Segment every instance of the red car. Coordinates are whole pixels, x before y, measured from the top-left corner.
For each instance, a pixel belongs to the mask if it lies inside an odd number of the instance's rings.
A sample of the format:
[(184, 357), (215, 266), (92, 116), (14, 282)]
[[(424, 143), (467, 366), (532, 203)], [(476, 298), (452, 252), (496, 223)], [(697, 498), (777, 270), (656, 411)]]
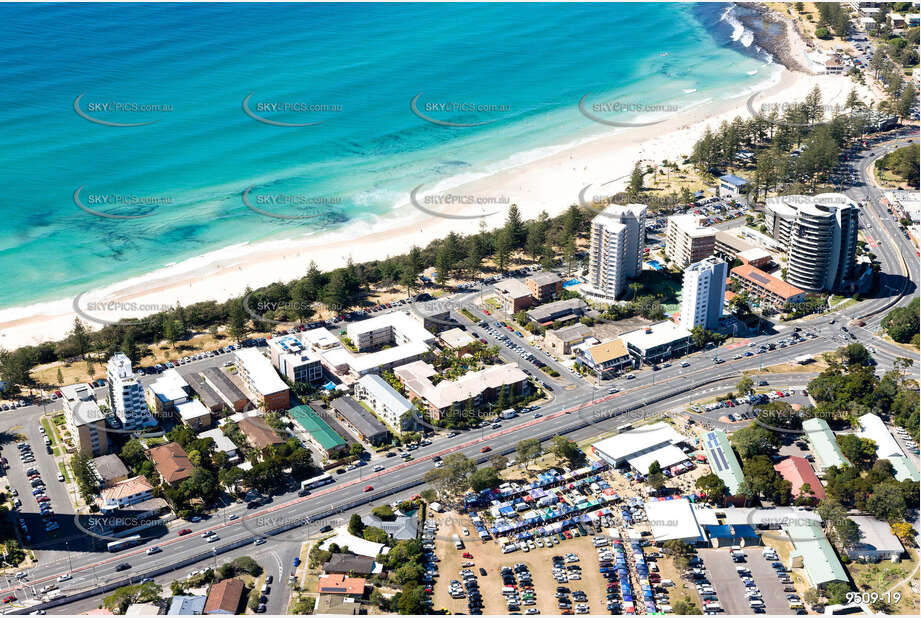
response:
[(483, 313), (486, 315), (491, 315), (490, 311), (489, 311), (485, 309), (484, 308)]
[(464, 552), (462, 555), (463, 558), (468, 559), (473, 559), (473, 555), (469, 552)]
[(373, 486), (369, 485), (365, 487), (363, 491), (365, 492), (369, 492), (373, 490)]
[(487, 446), (485, 446), (480, 449), (481, 454), (482, 453), (485, 453), (491, 451), (491, 447)]
[(177, 532), (178, 536), (182, 536), (193, 533), (192, 532), (192, 531), (193, 530), (185, 528), (187, 529), (182, 529)]
[(8, 596), (3, 598), (3, 603), (6, 604), (10, 603), (17, 600), (17, 597), (14, 595), (10, 595)]

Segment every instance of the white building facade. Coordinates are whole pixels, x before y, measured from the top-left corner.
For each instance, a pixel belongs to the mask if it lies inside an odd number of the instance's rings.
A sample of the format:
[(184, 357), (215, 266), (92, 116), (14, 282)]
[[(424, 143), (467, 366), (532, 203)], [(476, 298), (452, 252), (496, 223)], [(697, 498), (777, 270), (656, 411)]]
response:
[(155, 424), (151, 416), (145, 400), (143, 386), (133, 372), (130, 359), (122, 353), (117, 353), (107, 362), (108, 400), (109, 406), (124, 428), (134, 429)]
[(722, 315), (728, 269), (727, 263), (717, 258), (711, 257), (687, 267), (684, 272), (681, 303), (680, 322), (681, 327), (689, 331), (698, 325), (713, 332), (719, 325), (719, 319)]

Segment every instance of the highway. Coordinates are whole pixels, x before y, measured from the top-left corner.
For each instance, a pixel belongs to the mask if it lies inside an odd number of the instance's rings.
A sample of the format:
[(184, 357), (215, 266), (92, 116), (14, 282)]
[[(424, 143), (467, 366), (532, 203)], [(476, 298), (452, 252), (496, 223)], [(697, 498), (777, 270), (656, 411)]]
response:
[[(15, 592), (20, 600), (33, 597), (38, 589), (69, 573), (73, 579), (59, 584), (64, 596), (91, 591), (92, 597), (48, 610), (68, 614), (98, 606), (102, 588), (141, 579), (163, 568), (176, 570), (152, 576), (165, 584), (192, 570), (250, 554), (276, 577), (268, 613), (283, 613), (283, 587), (298, 547), (324, 526), (343, 523), (351, 513), (418, 492), (423, 474), (432, 467), (432, 457), (459, 452), (482, 462), (496, 453), (510, 453), (519, 439), (563, 435), (576, 439), (588, 438), (666, 411), (682, 409), (688, 402), (731, 390), (744, 372), (786, 362), (796, 356), (821, 354), (852, 341), (840, 328), (851, 318), (867, 316), (865, 328), (850, 328), (856, 339), (874, 351), (881, 372), (889, 368), (898, 356), (913, 358), (918, 368), (918, 355), (880, 338), (876, 331), (885, 311), (874, 315), (893, 300), (902, 305), (916, 294), (918, 256), (878, 202), (878, 192), (865, 186), (848, 190), (852, 198), (869, 201), (861, 220), (878, 244), (872, 248), (879, 257), (886, 281), (905, 284), (887, 289), (887, 295), (863, 301), (838, 312), (778, 325), (772, 332), (686, 357), (691, 367), (681, 368), (679, 362), (659, 371), (639, 370), (634, 380), (617, 379), (598, 389), (562, 368), (560, 381), (546, 379), (534, 366), (502, 349), (502, 354), (554, 386), (553, 400), (540, 408), (541, 418), (528, 414), (501, 422), (501, 427), (465, 431), (452, 438), (437, 435), (430, 445), (416, 450), (412, 461), (380, 457), (367, 466), (336, 476), (335, 483), (299, 498), (294, 493), (276, 497), (271, 505), (251, 511), (236, 503), (197, 523), (174, 524), (164, 535), (141, 546), (114, 554), (106, 553), (103, 542), (88, 546), (88, 537), (63, 517), (60, 537), (32, 543), (40, 559), (24, 582), (2, 581), (4, 595)], [(33, 406), (0, 416), (0, 430), (25, 427), (34, 446), (41, 407)], [(817, 337), (760, 355), (743, 356), (763, 343), (787, 338), (796, 325)], [(796, 373), (764, 375), (774, 387), (803, 386), (810, 376)], [(298, 525), (309, 519), (311, 523), (270, 538), (263, 545), (253, 545), (254, 539), (285, 525)], [(886, 146), (876, 146), (871, 154), (857, 162), (862, 175)], [(209, 544), (199, 534), (213, 529), (221, 540)], [(467, 305), (477, 291), (455, 297), (458, 307)], [(154, 544), (164, 551), (147, 557), (145, 550)], [(179, 527), (193, 529), (193, 535), (176, 536)], [(114, 569), (121, 563), (132, 564), (130, 569), (119, 573)], [(727, 362), (715, 365), (711, 359), (717, 354)], [(470, 326), (468, 319), (454, 311), (457, 320)], [(622, 389), (615, 395), (606, 394), (611, 385)], [(377, 464), (385, 466), (382, 472), (370, 472)], [(67, 511), (56, 504), (55, 511), (62, 515)], [(36, 457), (49, 461), (42, 450)], [(26, 612), (30, 609), (21, 607), (9, 611)], [(476, 335), (487, 336), (480, 327)]]

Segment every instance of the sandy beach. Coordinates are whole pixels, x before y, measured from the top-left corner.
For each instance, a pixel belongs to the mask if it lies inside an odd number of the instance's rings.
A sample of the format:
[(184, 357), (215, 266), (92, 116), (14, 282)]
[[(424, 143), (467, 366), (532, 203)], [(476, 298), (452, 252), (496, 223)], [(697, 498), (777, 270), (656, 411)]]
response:
[[(681, 160), (704, 131), (736, 116), (751, 117), (747, 104), (751, 91), (730, 100), (714, 101), (677, 113), (657, 125), (632, 128), (613, 128), (598, 138), (449, 190), (452, 195), (481, 196), (500, 200), (499, 204), (460, 207), (426, 204), (426, 208), (471, 218), (445, 218), (429, 215), (407, 203), (397, 207), (386, 222), (357, 222), (320, 237), (240, 245), (227, 248), (83, 295), (79, 307), (92, 300), (150, 306), (149, 313), (178, 304), (187, 305), (208, 300), (222, 301), (253, 288), (302, 276), (312, 260), (323, 270), (344, 266), (350, 258), (356, 263), (405, 253), (412, 245), (422, 246), (451, 232), (475, 233), (483, 219), (490, 228), (503, 224), (508, 203), (516, 203), (525, 218), (535, 217), (542, 209), (555, 216), (577, 201), (582, 190), (588, 196), (614, 193), (624, 188), (635, 161)], [(8, 349), (63, 338), (71, 330), (76, 313), (74, 298), (0, 311), (0, 347)], [(844, 76), (810, 75), (778, 67), (775, 81), (758, 95), (754, 108), (764, 103), (790, 103), (802, 100), (815, 85), (821, 87), (824, 104), (842, 103), (855, 84)], [(101, 320), (138, 319), (144, 315), (144, 309), (96, 314)], [(91, 328), (100, 328), (105, 322), (85, 320)], [(868, 100), (866, 89), (858, 90)], [(790, 45), (802, 46), (802, 40)]]

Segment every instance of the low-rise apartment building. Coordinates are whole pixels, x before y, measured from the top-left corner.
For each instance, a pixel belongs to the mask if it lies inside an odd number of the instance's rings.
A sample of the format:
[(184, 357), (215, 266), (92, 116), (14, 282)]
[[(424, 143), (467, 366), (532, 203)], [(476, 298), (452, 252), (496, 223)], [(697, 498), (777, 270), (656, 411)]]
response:
[(174, 413), (177, 405), (188, 402), (192, 391), (188, 383), (175, 368), (165, 370), (156, 380), (147, 385), (145, 393), (147, 404), (158, 416)]
[(756, 297), (778, 309), (782, 308), (787, 303), (798, 303), (806, 300), (806, 292), (751, 265), (744, 264), (730, 270), (730, 279), (739, 284), (742, 289), (748, 292), (750, 296)]
[(558, 356), (571, 354), (572, 346), (582, 343), (586, 338), (590, 336), (591, 331), (585, 324), (578, 323), (573, 325), (553, 330), (547, 330), (544, 336), (544, 346), (550, 351)]
[(293, 382), (314, 383), (321, 381), (323, 376), (320, 354), (310, 351), (298, 335), (291, 334), (267, 340), (272, 364), (276, 367), (281, 374)]
[(335, 399), (331, 402), (331, 406), (335, 413), (336, 417), (343, 425), (349, 431), (359, 439), (377, 446), (389, 441), (389, 435), (386, 427), (357, 401), (347, 395)]
[(86, 383), (66, 386), (60, 389), (62, 393), (65, 424), (79, 452), (90, 457), (95, 457), (109, 452), (108, 434), (105, 417), (96, 401), (93, 390)]
[(555, 322), (563, 322), (577, 319), (582, 316), (587, 308), (587, 304), (581, 298), (572, 298), (542, 305), (528, 311), (527, 316), (531, 321), (544, 326), (552, 324)]
[(287, 410), (290, 404), (290, 396), (288, 386), (279, 376), (272, 365), (271, 361), (255, 348), (243, 348), (234, 352), (236, 359), (236, 365), (239, 377), (258, 405), (266, 410)]
[(406, 414), (414, 410), (413, 404), (378, 375), (370, 374), (361, 377), (354, 386), (354, 396), (369, 405), (375, 413), (395, 434), (399, 435), (405, 431), (413, 431), (417, 426), (415, 419), (411, 414)]
[(493, 285), (503, 310), (506, 314), (512, 315), (531, 306), (534, 301), (531, 290), (526, 284), (517, 279), (505, 279)]
[(211, 411), (197, 399), (192, 400), (176, 405), (176, 413), (182, 423), (197, 431), (210, 427), (212, 423)]
[(527, 394), (530, 388), (527, 375), (514, 364), (495, 365), (465, 374), (456, 380), (443, 380), (434, 385), (431, 379), (437, 372), (432, 365), (419, 361), (395, 368), (394, 373), (404, 386), (410, 399), (422, 403), (434, 420), (438, 420), (453, 409), (462, 410), (469, 399), (476, 408), (496, 400), (500, 392), (505, 391), (507, 398)]
[(109, 454), (93, 458), (89, 463), (89, 468), (96, 480), (98, 486), (103, 487), (111, 487), (129, 478), (130, 474), (129, 470), (117, 455), (113, 454)]
[(532, 298), (539, 304), (544, 303), (557, 298), (562, 291), (562, 278), (555, 273), (546, 271), (540, 271), (530, 275), (525, 279), (525, 283), (530, 290)]

